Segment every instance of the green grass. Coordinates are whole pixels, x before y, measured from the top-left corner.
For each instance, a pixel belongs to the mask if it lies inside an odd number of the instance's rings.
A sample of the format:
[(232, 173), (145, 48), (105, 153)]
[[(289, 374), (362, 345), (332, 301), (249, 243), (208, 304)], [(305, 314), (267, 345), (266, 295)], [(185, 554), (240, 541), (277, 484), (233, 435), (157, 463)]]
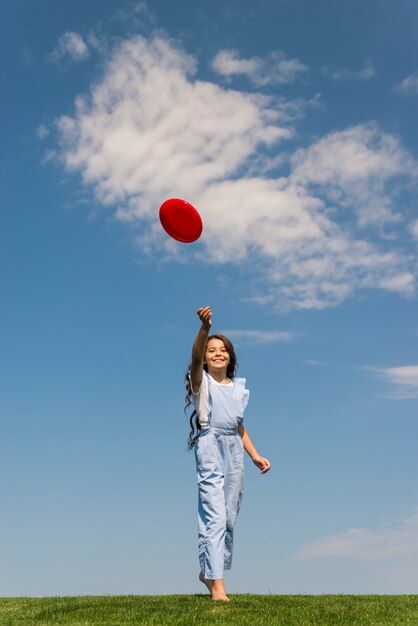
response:
[(274, 595), (231, 595), (230, 603), (213, 603), (207, 595), (174, 595), (170, 596), (92, 596), (49, 598), (0, 598), (0, 624), (6, 626), (58, 625), (87, 626), (93, 625), (122, 626), (131, 624), (153, 626), (177, 625), (181, 626), (194, 625), (231, 624), (239, 626), (256, 626), (287, 625), (297, 626), (314, 625), (329, 626), (346, 625), (377, 626), (418, 625), (418, 595), (388, 596), (372, 595), (368, 596), (334, 595), (311, 596), (301, 595), (286, 596)]

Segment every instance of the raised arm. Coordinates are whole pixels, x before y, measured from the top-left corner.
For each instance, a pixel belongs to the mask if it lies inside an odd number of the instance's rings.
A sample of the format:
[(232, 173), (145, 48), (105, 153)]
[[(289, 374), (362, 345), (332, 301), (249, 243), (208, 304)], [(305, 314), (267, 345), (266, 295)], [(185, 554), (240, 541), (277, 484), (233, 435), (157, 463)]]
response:
[(212, 312), (209, 306), (198, 309), (197, 314), (201, 322), (201, 326), (194, 341), (192, 351), (192, 359), (190, 373), (193, 391), (197, 393), (199, 391), (203, 375), (203, 364), (207, 341), (212, 322)]

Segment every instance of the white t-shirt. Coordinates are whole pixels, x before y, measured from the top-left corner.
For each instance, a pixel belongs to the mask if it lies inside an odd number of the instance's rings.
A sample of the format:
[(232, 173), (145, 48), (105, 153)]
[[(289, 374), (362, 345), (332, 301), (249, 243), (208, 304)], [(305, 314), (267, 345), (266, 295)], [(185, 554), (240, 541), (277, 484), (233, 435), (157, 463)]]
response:
[[(199, 418), (201, 428), (206, 428), (210, 427), (210, 419), (212, 408), (210, 398), (210, 385), (220, 385), (203, 369), (203, 376), (199, 392), (195, 393), (191, 384), (192, 397), (193, 403)], [(246, 380), (243, 378), (234, 378), (230, 385), (225, 386), (239, 387), (237, 389), (239, 400), (239, 414), (242, 415), (248, 403), (249, 397), (249, 392), (245, 387)]]

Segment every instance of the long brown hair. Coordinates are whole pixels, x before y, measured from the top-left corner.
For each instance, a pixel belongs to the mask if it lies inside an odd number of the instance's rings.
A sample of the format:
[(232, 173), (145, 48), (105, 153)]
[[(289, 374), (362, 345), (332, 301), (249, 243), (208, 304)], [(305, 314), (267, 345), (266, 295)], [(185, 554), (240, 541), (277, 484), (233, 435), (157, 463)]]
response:
[[(208, 337), (205, 351), (210, 340), (214, 339), (218, 339), (222, 341), (230, 357), (230, 361), (228, 365), (226, 374), (228, 378), (232, 380), (235, 376), (238, 368), (238, 364), (234, 348), (229, 339), (223, 335), (219, 334), (213, 334)], [(196, 410), (193, 410), (189, 420), (191, 428), (188, 439), (188, 449), (191, 450), (195, 444), (198, 438), (198, 432), (201, 427), (198, 415)], [(185, 377), (185, 383), (186, 391), (184, 412), (187, 416), (187, 411), (192, 403), (191, 398), (192, 392), (190, 376), (190, 371), (191, 363), (189, 363)], [(203, 369), (208, 373), (208, 368), (206, 363), (203, 363)]]

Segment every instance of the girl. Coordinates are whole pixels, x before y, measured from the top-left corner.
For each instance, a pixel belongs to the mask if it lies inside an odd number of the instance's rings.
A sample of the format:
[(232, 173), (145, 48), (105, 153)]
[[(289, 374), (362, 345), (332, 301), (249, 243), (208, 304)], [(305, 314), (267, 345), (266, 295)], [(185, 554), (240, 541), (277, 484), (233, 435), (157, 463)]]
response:
[(272, 467), (269, 461), (258, 454), (243, 424), (243, 416), (249, 397), (249, 391), (245, 389), (245, 379), (235, 377), (237, 363), (234, 348), (227, 338), (221, 335), (208, 336), (212, 322), (212, 313), (209, 306), (196, 311), (202, 325), (193, 344), (190, 369), (186, 377), (186, 409), (191, 403), (190, 396), (192, 396), (195, 409), (190, 419), (191, 431), (189, 437), (189, 448), (195, 448), (199, 498), (198, 505), (199, 555), (200, 569), (199, 580), (208, 588), (213, 600), (229, 601), (224, 586), (223, 571), (231, 568), (233, 541), (233, 529), (240, 506), (243, 489), (243, 448), (263, 475)]

